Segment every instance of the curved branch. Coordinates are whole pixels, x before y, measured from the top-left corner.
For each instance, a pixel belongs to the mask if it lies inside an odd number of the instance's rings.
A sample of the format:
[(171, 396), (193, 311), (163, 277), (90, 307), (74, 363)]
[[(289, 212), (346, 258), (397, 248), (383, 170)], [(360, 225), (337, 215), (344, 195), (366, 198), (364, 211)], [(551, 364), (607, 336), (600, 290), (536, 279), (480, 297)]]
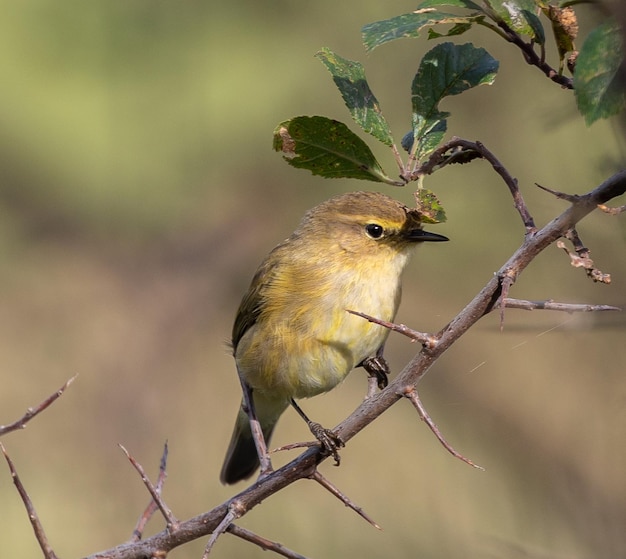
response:
[[(406, 387), (414, 387), (439, 357), (477, 321), (492, 310), (501, 296), (503, 278), (515, 279), (539, 253), (568, 231), (598, 206), (626, 192), (626, 170), (621, 170), (590, 192), (577, 198), (570, 207), (540, 230), (527, 235), (523, 243), (480, 292), (455, 318), (436, 335), (437, 341), (434, 346), (422, 348), (386, 388), (367, 399), (346, 419), (334, 430), (346, 443), (401, 398)], [(308, 449), (287, 465), (258, 481), (228, 501), (203, 514), (182, 522), (176, 528), (171, 527), (143, 541), (123, 544), (109, 550), (90, 555), (88, 559), (142, 559), (146, 557), (163, 556), (172, 549), (190, 541), (213, 533), (223, 521), (233, 505), (237, 506), (241, 516), (266, 499), (299, 479), (310, 478), (314, 473), (317, 465), (328, 457), (319, 454), (319, 447), (315, 446)]]

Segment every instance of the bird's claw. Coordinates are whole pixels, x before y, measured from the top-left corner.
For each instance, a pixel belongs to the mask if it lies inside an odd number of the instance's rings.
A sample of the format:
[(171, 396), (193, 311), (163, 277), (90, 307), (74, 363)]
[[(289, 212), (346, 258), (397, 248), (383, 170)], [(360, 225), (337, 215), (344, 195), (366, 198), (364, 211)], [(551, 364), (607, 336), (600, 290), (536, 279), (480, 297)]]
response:
[(318, 423), (314, 422), (310, 422), (309, 425), (311, 432), (319, 442), (321, 447), (321, 452), (325, 455), (332, 455), (336, 466), (339, 466), (341, 459), (337, 449), (344, 447), (345, 443), (331, 430), (324, 428)]
[(376, 378), (377, 384), (380, 390), (384, 389), (388, 384), (388, 376), (390, 372), (389, 366), (382, 355), (376, 354), (378, 355), (366, 358), (361, 364), (368, 374), (372, 377)]

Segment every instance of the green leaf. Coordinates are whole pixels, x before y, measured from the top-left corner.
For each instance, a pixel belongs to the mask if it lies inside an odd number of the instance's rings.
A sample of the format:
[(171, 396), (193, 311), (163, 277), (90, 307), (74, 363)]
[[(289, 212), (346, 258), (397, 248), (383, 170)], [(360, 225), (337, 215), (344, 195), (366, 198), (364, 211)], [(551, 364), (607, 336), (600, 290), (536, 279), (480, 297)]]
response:
[(387, 146), (393, 146), (393, 140), (390, 129), (382, 113), (378, 102), (367, 82), (362, 64), (341, 57), (327, 48), (324, 48), (316, 55), (330, 72), (355, 122), (366, 132), (370, 134)]
[(433, 7), (421, 10), (365, 25), (362, 29), (362, 40), (368, 52), (381, 45), (390, 41), (403, 38), (417, 38), (423, 28), (439, 24), (464, 24), (475, 22), (479, 17), (485, 17), (478, 14), (463, 16), (436, 11)]
[(273, 147), (275, 151), (282, 151), (284, 159), (292, 166), (309, 170), (314, 174), (329, 178), (354, 178), (385, 183), (396, 186), (404, 186), (405, 182), (392, 179), (386, 175), (365, 142), (348, 129), (345, 124), (322, 116), (302, 116), (293, 118), (278, 125), (274, 132)]
[(585, 41), (579, 54), (574, 75), (574, 87), (578, 108), (588, 125), (601, 118), (605, 118), (617, 114), (625, 107), (625, 94), (624, 87), (618, 76), (619, 68), (624, 56), (623, 47), (619, 26), (614, 20), (610, 20), (592, 30)]
[(416, 205), (416, 211), (419, 213), (421, 222), (433, 224), (445, 222), (447, 219), (445, 211), (436, 195), (431, 191), (422, 187), (415, 193)]
[(481, 6), (475, 3), (470, 0), (425, 0), (419, 4), (417, 8), (418, 11), (427, 8), (432, 8), (442, 6), (450, 6), (470, 9), (482, 12), (483, 10)]
[(445, 33), (440, 33), (431, 28), (428, 29), (428, 39), (433, 39), (445, 37), (457, 36), (462, 34), (471, 29), (472, 25), (471, 23), (460, 23), (455, 25), (451, 28)]
[(493, 83), (499, 64), (484, 49), (475, 47), (471, 44), (457, 45), (450, 43), (442, 43), (433, 48), (425, 55), (415, 76), (411, 87), (413, 114), (413, 138), (417, 139), (417, 146), (412, 147), (418, 160), (434, 150), (441, 141), (446, 131), (446, 120), (450, 113), (440, 111), (438, 106), (443, 97), (459, 94), (475, 86)]
[(532, 31), (530, 35), (535, 41), (538, 45), (545, 45), (545, 32), (541, 21), (537, 15), (533, 12), (527, 11), (523, 11), (524, 15)]
[(537, 6), (534, 0), (485, 0), (485, 2), (495, 13), (504, 22), (515, 32), (529, 36), (535, 39), (542, 44), (542, 38), (545, 42), (545, 34), (542, 26), (538, 18), (534, 12)]

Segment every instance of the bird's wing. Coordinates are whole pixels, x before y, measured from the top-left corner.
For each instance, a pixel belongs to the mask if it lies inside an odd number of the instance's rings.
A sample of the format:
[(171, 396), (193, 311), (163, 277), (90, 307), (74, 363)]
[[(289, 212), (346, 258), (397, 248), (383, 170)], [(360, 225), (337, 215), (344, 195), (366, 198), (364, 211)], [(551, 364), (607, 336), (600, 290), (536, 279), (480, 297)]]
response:
[[(240, 304), (233, 327), (232, 336), (232, 343), (233, 351), (235, 351), (239, 342), (248, 329), (256, 323), (263, 309), (265, 301), (264, 296), (265, 288), (278, 266), (279, 259), (268, 257), (260, 266), (252, 279), (250, 287), (244, 296)], [(280, 248), (281, 244), (272, 251), (273, 252)]]

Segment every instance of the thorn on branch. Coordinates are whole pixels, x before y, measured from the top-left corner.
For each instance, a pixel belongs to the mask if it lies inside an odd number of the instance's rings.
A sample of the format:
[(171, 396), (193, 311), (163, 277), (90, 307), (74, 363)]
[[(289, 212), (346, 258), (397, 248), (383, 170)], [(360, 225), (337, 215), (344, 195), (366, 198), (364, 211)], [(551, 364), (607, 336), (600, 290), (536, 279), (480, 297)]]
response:
[(534, 183), (537, 187), (551, 194), (560, 199), (566, 200), (571, 203), (575, 203), (579, 201), (580, 197), (579, 195), (565, 193), (548, 188), (537, 183)]
[(428, 426), (439, 441), (450, 454), (473, 467), (484, 471), (484, 468), (464, 456), (458, 452), (446, 441), (438, 428), (425, 409), (414, 386), (409, 386), (404, 388), (399, 394), (409, 399), (418, 412), (420, 417)]
[(379, 319), (366, 314), (348, 309), (347, 312), (365, 319), (372, 323), (380, 325), (393, 331), (398, 332), (408, 337), (414, 341), (418, 341), (420, 343), (427, 349), (434, 349), (438, 342), (438, 338), (431, 334), (418, 332), (410, 328), (403, 324), (397, 324)]
[[(140, 517), (133, 532), (131, 540), (135, 542), (142, 539), (145, 527), (158, 508), (158, 504), (152, 499)], [(160, 497), (162, 494), (162, 490), (167, 474), (166, 470), (168, 453), (168, 444), (166, 440), (159, 468), (159, 475), (157, 479), (157, 483), (155, 487), (156, 492)]]
[(51, 547), (35, 509), (33, 504), (18, 475), (13, 463), (5, 449), (4, 445), (0, 442), (0, 448), (7, 462), (13, 481), (24, 504), (32, 527), (45, 559), (59, 559)]
[(304, 442), (299, 442), (287, 444), (273, 449), (269, 450), (269, 454), (301, 448), (307, 448), (319, 446), (319, 441), (306, 441)]
[(309, 477), (314, 480), (336, 497), (346, 506), (354, 511), (371, 525), (380, 530), (382, 529), (362, 508), (358, 506), (348, 497), (343, 493), (333, 484), (318, 471), (316, 469), (313, 474)]
[(575, 304), (561, 303), (552, 300), (538, 301), (534, 301), (506, 298), (503, 302), (507, 308), (511, 308), (525, 310), (546, 310), (566, 312), (570, 314), (577, 312), (619, 311), (623, 310), (619, 307), (607, 305)]
[(264, 550), (272, 551), (277, 554), (292, 559), (307, 559), (306, 557), (287, 548), (281, 544), (267, 539), (232, 523), (226, 529), (227, 532), (244, 540), (255, 544)]
[(46, 409), (59, 398), (61, 397), (67, 388), (71, 385), (78, 375), (73, 375), (64, 385), (34, 408), (28, 408), (25, 414), (18, 420), (6, 426), (0, 426), (0, 436), (16, 430), (23, 429), (30, 420)]
[(170, 508), (165, 503), (161, 497), (160, 493), (147, 476), (144, 469), (128, 451), (123, 445), (119, 444), (118, 445), (121, 449), (135, 469), (140, 475), (143, 482), (162, 514), (166, 522), (168, 530), (171, 532), (175, 532), (178, 528), (179, 522), (173, 514)]
[(223, 533), (227, 531), (232, 522), (245, 514), (246, 510), (245, 506), (239, 500), (232, 500), (228, 506), (228, 511), (220, 523), (213, 532), (205, 548), (202, 559), (207, 559), (216, 541)]

